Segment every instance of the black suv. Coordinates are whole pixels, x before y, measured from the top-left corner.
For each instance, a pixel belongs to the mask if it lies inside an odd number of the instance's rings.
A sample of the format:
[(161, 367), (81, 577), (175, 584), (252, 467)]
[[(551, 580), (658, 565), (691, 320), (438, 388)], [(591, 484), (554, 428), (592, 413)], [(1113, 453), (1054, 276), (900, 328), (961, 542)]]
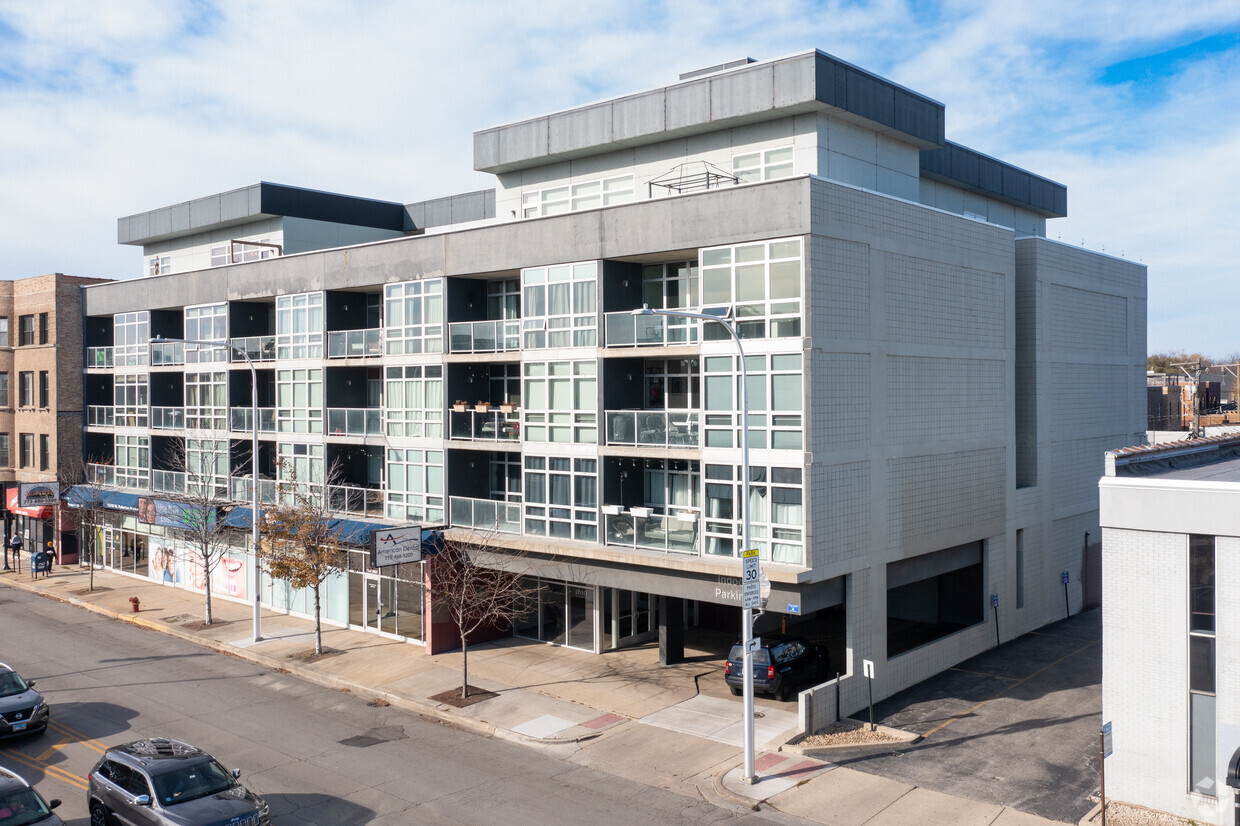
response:
[[(789, 700), (795, 687), (804, 683), (825, 681), (829, 672), (829, 654), (825, 648), (811, 644), (802, 638), (774, 635), (761, 637), (759, 647), (753, 654), (754, 691), (773, 694), (783, 701)], [(732, 648), (725, 666), (725, 680), (734, 695), (740, 696), (743, 691), (743, 646), (738, 642)]]
[(152, 738), (109, 748), (88, 777), (88, 802), (92, 826), (105, 826), (118, 822), (128, 824), (168, 824), (172, 826), (192, 826), (222, 824), (229, 826), (268, 826), (270, 819), (268, 803), (238, 783), (239, 770), (227, 771), (207, 753), (190, 745), (172, 739)]
[(19, 775), (0, 767), (0, 826), (24, 826), (28, 824), (41, 824), (41, 826), (63, 826), (63, 821), (51, 811), (62, 803), (57, 799), (47, 801)]

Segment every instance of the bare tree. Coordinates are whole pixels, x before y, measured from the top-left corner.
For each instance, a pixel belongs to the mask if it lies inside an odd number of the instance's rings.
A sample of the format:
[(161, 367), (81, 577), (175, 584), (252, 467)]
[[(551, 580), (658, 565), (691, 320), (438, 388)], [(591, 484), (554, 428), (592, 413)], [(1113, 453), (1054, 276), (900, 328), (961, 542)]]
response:
[(291, 481), (284, 486), (277, 503), (264, 508), (260, 523), (260, 529), (265, 538), (264, 549), (265, 568), (274, 578), (286, 581), (294, 588), (312, 588), (314, 597), (315, 655), (323, 654), (321, 623), (321, 589), (326, 580), (347, 568), (347, 552), (331, 525), (334, 516), (328, 507), (325, 486), (333, 483), (340, 475), (339, 465), (333, 464), (328, 470), (324, 485), (298, 484), (295, 473), (288, 474)]
[(107, 478), (87, 459), (83, 459), (80, 466), (61, 480), (62, 499), (70, 514), (78, 540), (79, 560), (85, 559), (89, 567), (89, 590), (93, 591), (95, 567), (97, 560), (99, 530), (111, 524), (111, 512), (107, 507), (104, 493), (107, 489)]
[(427, 585), (433, 603), (443, 607), (459, 631), (462, 651), (462, 699), (468, 698), (470, 689), (468, 682), (468, 647), (471, 636), (484, 629), (510, 627), (533, 591), (525, 585), (523, 578), (529, 567), (528, 555), (522, 550), (499, 546), (491, 534), (473, 534), (463, 538), (444, 538), (437, 553), (431, 557), (427, 569)]

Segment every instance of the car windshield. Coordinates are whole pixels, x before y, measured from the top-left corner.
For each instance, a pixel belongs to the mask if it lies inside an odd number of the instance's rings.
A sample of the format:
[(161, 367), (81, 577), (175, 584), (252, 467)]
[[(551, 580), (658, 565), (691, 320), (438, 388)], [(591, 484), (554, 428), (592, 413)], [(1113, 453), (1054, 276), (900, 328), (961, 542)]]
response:
[(18, 695), (28, 690), (28, 686), (24, 680), (15, 672), (11, 671), (2, 671), (0, 674), (0, 697)]
[(156, 799), (164, 806), (174, 805), (220, 792), (233, 786), (235, 782), (230, 773), (214, 760), (188, 765), (153, 777)]
[(50, 809), (38, 794), (32, 788), (25, 788), (13, 793), (0, 796), (0, 826), (19, 826), (38, 822), (50, 816)]
[[(760, 648), (753, 654), (753, 663), (756, 665), (769, 665), (770, 662), (768, 650), (764, 648)], [(734, 645), (731, 650), (728, 659), (733, 662), (740, 662), (743, 658), (743, 647), (740, 645)]]
[(786, 663), (802, 655), (806, 649), (804, 643), (797, 640), (791, 640), (774, 647), (773, 651), (776, 663)]

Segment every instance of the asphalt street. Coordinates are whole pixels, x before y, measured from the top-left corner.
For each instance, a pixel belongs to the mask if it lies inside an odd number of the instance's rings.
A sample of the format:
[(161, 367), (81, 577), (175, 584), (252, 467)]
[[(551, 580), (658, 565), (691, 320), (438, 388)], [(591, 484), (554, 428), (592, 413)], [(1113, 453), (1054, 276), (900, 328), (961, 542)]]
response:
[(268, 799), (278, 824), (547, 823), (664, 823), (771, 822), (753, 814), (739, 814), (687, 795), (650, 786), (557, 758), (538, 749), (470, 733), (336, 691), (65, 604), (7, 589), (0, 597), (4, 629), (0, 658), (34, 681), (51, 703), (53, 726), (44, 736), (0, 741), (0, 764), (23, 775), (47, 797), (65, 801), (58, 811), (70, 824), (88, 824), (84, 778), (107, 746), (150, 736), (171, 736), (205, 748), (229, 768), (241, 768), (243, 783)]

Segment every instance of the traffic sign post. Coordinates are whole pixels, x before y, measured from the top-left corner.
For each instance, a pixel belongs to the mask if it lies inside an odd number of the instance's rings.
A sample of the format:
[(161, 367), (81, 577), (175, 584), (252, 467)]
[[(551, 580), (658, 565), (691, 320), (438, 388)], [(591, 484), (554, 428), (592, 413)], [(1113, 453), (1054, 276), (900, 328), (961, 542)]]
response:
[(759, 552), (756, 548), (743, 552), (742, 601), (742, 608), (747, 609), (757, 609), (761, 607), (761, 587), (759, 565)]
[(1001, 646), (1000, 634), (998, 618), (999, 595), (996, 593), (991, 595), (991, 602), (995, 624), (996, 644), (997, 647)]
[(867, 660), (863, 660), (863, 674), (867, 679), (869, 702), (869, 707), (870, 729), (873, 733), (876, 729), (874, 718), (873, 701), (873, 693), (872, 688), (874, 677), (874, 665), (873, 661)]
[(1102, 818), (1101, 819), (1102, 826), (1106, 824), (1105, 770), (1105, 758), (1113, 752), (1112, 737), (1112, 724), (1109, 720), (1103, 726), (1100, 732), (1100, 793)]
[(1065, 610), (1066, 616), (1070, 616), (1069, 598), (1068, 587), (1070, 579), (1070, 572), (1066, 570), (1061, 572), (1061, 580), (1064, 587), (1065, 601)]

